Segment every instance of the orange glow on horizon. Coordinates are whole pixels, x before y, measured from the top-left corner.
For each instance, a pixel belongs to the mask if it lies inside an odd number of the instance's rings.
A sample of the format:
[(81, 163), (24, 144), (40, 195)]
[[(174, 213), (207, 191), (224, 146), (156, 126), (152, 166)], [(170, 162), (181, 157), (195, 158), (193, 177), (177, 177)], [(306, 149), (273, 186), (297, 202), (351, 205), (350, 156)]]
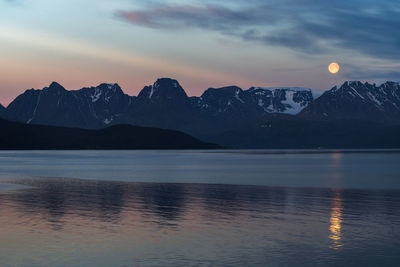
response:
[[(238, 76), (220, 69), (164, 59), (151, 55), (141, 54), (131, 51), (125, 51), (111, 47), (66, 38), (37, 32), (28, 31), (16, 28), (0, 27), (0, 39), (6, 49), (5, 53), (11, 56), (1, 59), (5, 63), (0, 65), (0, 70), (4, 75), (0, 80), (3, 87), (0, 102), (4, 105), (26, 90), (32, 88), (41, 89), (53, 81), (57, 81), (69, 90), (79, 89), (86, 86), (96, 86), (103, 82), (118, 83), (126, 94), (137, 95), (143, 87), (153, 83), (157, 78), (166, 77), (177, 79), (189, 95), (199, 95), (209, 87), (232, 85), (242, 86), (245, 84), (262, 83), (243, 76)], [(9, 87), (13, 87), (13, 97), (9, 95)], [(20, 87), (26, 85), (22, 89), (14, 87), (17, 80)], [(44, 48), (47, 55), (42, 55)], [(242, 84), (236, 84), (238, 80)]]

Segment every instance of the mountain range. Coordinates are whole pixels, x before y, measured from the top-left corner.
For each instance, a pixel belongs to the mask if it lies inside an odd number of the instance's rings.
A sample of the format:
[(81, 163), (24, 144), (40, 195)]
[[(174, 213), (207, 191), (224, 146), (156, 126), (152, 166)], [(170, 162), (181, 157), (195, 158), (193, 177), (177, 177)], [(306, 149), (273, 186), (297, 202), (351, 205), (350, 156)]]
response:
[(365, 83), (358, 81), (346, 82), (340, 87), (335, 87), (325, 93), (315, 101), (311, 103), (302, 111), (300, 115), (305, 118), (324, 119), (352, 119), (368, 121), (382, 122), (392, 124), (400, 124), (400, 84), (393, 82), (386, 82), (379, 86), (375, 84)]
[(96, 87), (84, 88), (74, 91), (69, 91), (56, 82), (40, 90), (31, 89), (26, 91), (9, 104), (5, 110), (0, 107), (0, 115), (10, 120), (28, 124), (37, 124), (92, 129), (101, 129), (112, 125), (127, 124), (177, 130), (182, 131), (202, 140), (218, 143), (227, 146), (253, 148), (289, 147), (389, 147), (398, 145), (396, 139), (387, 138), (384, 145), (382, 140), (397, 133), (400, 122), (400, 84), (393, 82), (387, 82), (380, 85), (358, 82), (345, 82), (342, 86), (333, 88), (320, 95), (308, 88), (288, 87), (278, 87), (270, 88), (254, 87), (244, 90), (236, 86), (231, 86), (220, 88), (209, 88), (199, 97), (189, 97), (178, 81), (167, 78), (160, 78), (152, 85), (144, 87), (137, 96), (130, 96), (124, 93), (118, 84), (102, 84)]
[(184, 120), (179, 114), (188, 112), (199, 117), (205, 117), (225, 115), (255, 116), (274, 113), (291, 114), (296, 114), (314, 100), (312, 89), (300, 88), (251, 88), (245, 91), (235, 86), (220, 88), (209, 88), (199, 97), (188, 97), (186, 93), (176, 80), (164, 78), (156, 81), (153, 85), (144, 87), (137, 97), (124, 94), (118, 84), (102, 84), (96, 87), (84, 88), (74, 91), (68, 91), (58, 83), (54, 82), (48, 87), (39, 90), (31, 89), (18, 96), (7, 108), (8, 117), (19, 122), (67, 126), (94, 129), (124, 122), (154, 125), (165, 122), (167, 129), (171, 123), (166, 123), (167, 118), (159, 118), (168, 110), (168, 117), (175, 121)]

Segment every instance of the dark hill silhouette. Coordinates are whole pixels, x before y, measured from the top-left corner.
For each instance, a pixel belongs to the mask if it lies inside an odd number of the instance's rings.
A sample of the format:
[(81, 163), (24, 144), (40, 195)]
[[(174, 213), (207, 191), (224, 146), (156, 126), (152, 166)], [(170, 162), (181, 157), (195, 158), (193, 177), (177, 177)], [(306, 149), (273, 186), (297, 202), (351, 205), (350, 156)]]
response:
[(222, 133), (215, 136), (209, 136), (204, 139), (211, 142), (215, 142), (223, 140), (223, 145), (245, 148), (270, 149), (315, 149), (319, 148), (336, 149), (361, 149), (365, 148), (372, 149), (381, 149), (400, 148), (400, 125), (387, 125), (378, 123), (354, 120), (303, 120), (296, 118), (287, 118), (277, 117), (274, 119), (267, 119), (261, 128), (256, 124), (250, 124), (245, 128), (239, 128)]
[(221, 148), (220, 146), (213, 144), (202, 142), (191, 136), (178, 131), (127, 125), (118, 125), (99, 130), (92, 130), (50, 126), (24, 124), (0, 119), (0, 149), (24, 149), (28, 150), (35, 149), (212, 149)]

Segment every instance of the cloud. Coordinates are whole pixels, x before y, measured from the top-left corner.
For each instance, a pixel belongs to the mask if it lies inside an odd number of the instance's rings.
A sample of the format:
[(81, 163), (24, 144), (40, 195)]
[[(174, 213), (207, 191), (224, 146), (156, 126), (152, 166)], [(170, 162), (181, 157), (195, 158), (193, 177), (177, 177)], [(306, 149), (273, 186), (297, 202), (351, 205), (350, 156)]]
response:
[(137, 25), (155, 28), (174, 29), (183, 29), (189, 27), (197, 27), (206, 29), (223, 31), (228, 30), (235, 24), (245, 23), (252, 20), (251, 15), (243, 12), (231, 10), (224, 7), (213, 5), (189, 5), (169, 6), (160, 6), (152, 9), (137, 11), (121, 11), (117, 13), (117, 15), (126, 19), (132, 23)]
[(8, 4), (6, 5), (20, 6), (22, 5), (24, 0), (0, 0), (0, 4), (3, 3)]
[(400, 64), (395, 64), (383, 65), (375, 64), (371, 63), (361, 68), (356, 65), (348, 65), (344, 66), (347, 70), (347, 78), (351, 80), (373, 80), (377, 82), (383, 82), (388, 80), (393, 81), (400, 81)]
[(7, 3), (11, 4), (15, 4), (20, 2), (20, 0), (3, 0), (1, 1)]
[(309, 0), (270, 0), (267, 5), (265, 1), (256, 1), (252, 2), (238, 0), (225, 4), (220, 0), (218, 5), (211, 1), (188, 5), (167, 5), (163, 4), (153, 5), (141, 10), (132, 10), (118, 11), (116, 15), (133, 24), (139, 26), (165, 30), (189, 30), (193, 27), (217, 32), (224, 35), (231, 36), (250, 42), (256, 42), (271, 46), (285, 47), (306, 54), (327, 54), (342, 49), (358, 52), (371, 57), (393, 59), (400, 59), (400, 33), (400, 2), (396, 0), (354, 0), (350, 1), (340, 0), (325, 1)]

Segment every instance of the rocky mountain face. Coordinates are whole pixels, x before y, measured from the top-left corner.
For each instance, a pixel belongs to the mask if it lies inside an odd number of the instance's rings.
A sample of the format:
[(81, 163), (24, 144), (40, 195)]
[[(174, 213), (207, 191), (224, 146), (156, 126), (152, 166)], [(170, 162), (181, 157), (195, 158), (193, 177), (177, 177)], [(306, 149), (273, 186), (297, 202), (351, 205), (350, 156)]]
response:
[(10, 119), (25, 123), (75, 127), (91, 129), (95, 129), (119, 123), (128, 123), (137, 125), (150, 126), (173, 129), (188, 129), (197, 125), (212, 124), (212, 120), (235, 121), (242, 119), (256, 118), (270, 113), (297, 114), (313, 100), (311, 89), (274, 88), (252, 88), (245, 90), (235, 86), (220, 88), (211, 88), (205, 91), (201, 97), (188, 97), (185, 91), (176, 80), (165, 78), (157, 80), (153, 85), (144, 87), (137, 97), (125, 95), (117, 84), (102, 84), (96, 87), (85, 88), (75, 91), (68, 91), (56, 82), (41, 90), (30, 89), (16, 98), (6, 109)]
[(152, 85), (144, 87), (135, 99), (134, 103), (130, 105), (128, 110), (120, 121), (126, 123), (137, 125), (159, 127), (169, 129), (182, 129), (183, 126), (191, 123), (191, 121), (196, 119), (195, 112), (191, 104), (190, 99), (184, 90), (176, 80), (164, 78), (163, 79), (159, 79)]
[(268, 114), (275, 113), (290, 114), (294, 115), (298, 113), (315, 99), (311, 90), (312, 89), (302, 88), (269, 88), (253, 87), (247, 90), (242, 90), (241, 88), (234, 86), (229, 87), (219, 88), (211, 88), (205, 91), (203, 95), (198, 99), (197, 106), (201, 110), (210, 112), (214, 114), (221, 113), (228, 113), (245, 114), (249, 112), (261, 114), (267, 113)]
[(6, 117), (5, 116), (6, 110), (4, 106), (0, 104), (0, 118)]
[(6, 109), (7, 118), (24, 123), (74, 127), (90, 129), (98, 129), (117, 124), (128, 124), (178, 130), (188, 133), (200, 139), (230, 146), (251, 147), (272, 147), (286, 136), (288, 140), (297, 135), (297, 141), (301, 140), (301, 133), (307, 133), (308, 138), (312, 138), (312, 132), (323, 130), (336, 132), (330, 125), (344, 128), (343, 137), (348, 129), (355, 133), (354, 123), (341, 123), (342, 120), (379, 123), (371, 128), (365, 122), (358, 128), (378, 130), (381, 124), (400, 124), (400, 83), (389, 82), (379, 85), (357, 82), (346, 82), (340, 87), (335, 87), (317, 98), (312, 90), (305, 88), (269, 88), (253, 87), (247, 90), (234, 86), (207, 89), (200, 97), (189, 97), (177, 81), (172, 79), (163, 78), (157, 80), (154, 84), (143, 88), (138, 96), (127, 96), (117, 84), (102, 84), (96, 87), (85, 88), (75, 91), (68, 91), (56, 82), (41, 90), (28, 90), (16, 98)]
[(120, 87), (116, 84), (102, 84), (96, 87), (84, 88), (77, 91), (68, 91), (63, 87), (54, 81), (50, 86), (40, 90), (31, 89), (26, 91), (15, 99), (7, 108), (7, 115), (9, 119), (24, 123), (86, 128), (90, 129), (101, 128), (110, 124), (117, 118), (126, 112), (134, 98), (123, 93)]
[(311, 90), (312, 89), (295, 87), (291, 88), (271, 88), (251, 87), (246, 93), (255, 105), (256, 104), (264, 109), (264, 111), (268, 113), (281, 113), (295, 115), (297, 114), (312, 102), (316, 98)]
[(378, 86), (376, 84), (364, 83), (357, 81), (352, 82), (345, 82), (342, 86), (333, 88), (311, 103), (298, 115), (304, 118), (336, 120), (338, 119), (370, 121), (389, 123), (400, 123), (400, 83), (388, 82)]

